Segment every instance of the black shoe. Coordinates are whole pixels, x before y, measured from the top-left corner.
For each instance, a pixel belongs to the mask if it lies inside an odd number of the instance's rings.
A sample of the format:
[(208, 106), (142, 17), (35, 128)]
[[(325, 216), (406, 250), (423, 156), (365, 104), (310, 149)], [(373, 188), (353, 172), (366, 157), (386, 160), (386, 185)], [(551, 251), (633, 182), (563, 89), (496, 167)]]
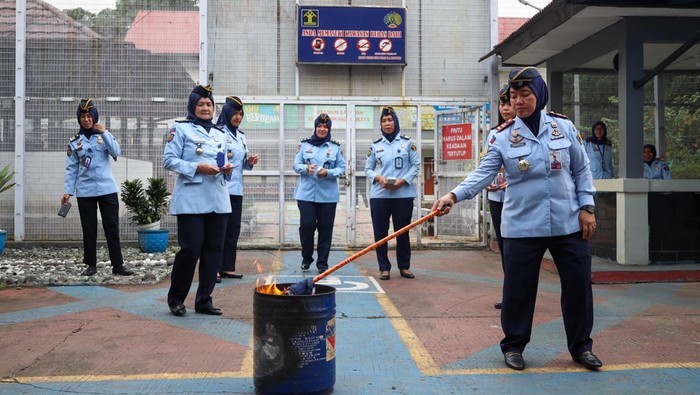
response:
[(182, 304), (180, 304), (176, 306), (170, 306), (170, 310), (172, 314), (176, 316), (181, 317), (186, 315), (186, 307)]
[(219, 272), (220, 277), (223, 278), (239, 279), (243, 278), (243, 275), (238, 274), (234, 273), (223, 272)]
[(382, 271), (379, 276), (380, 280), (389, 280), (390, 278), (390, 272), (388, 271)]
[(222, 309), (211, 306), (208, 306), (210, 307), (202, 308), (195, 308), (196, 313), (211, 315), (222, 315)]
[(596, 370), (602, 367), (602, 362), (590, 351), (586, 351), (577, 356), (578, 357), (573, 357), (573, 361), (580, 364), (584, 367), (591, 370)]
[(521, 353), (517, 352), (506, 352), (504, 355), (505, 360), (505, 364), (510, 368), (516, 370), (523, 370), (525, 366), (525, 363)]
[(120, 265), (118, 266), (113, 266), (112, 271), (113, 274), (124, 276), (131, 276), (135, 274), (134, 272), (124, 265)]
[(497, 309), (501, 309), (502, 307), (502, 302), (498, 302), (494, 304), (494, 308)]
[(81, 275), (88, 276), (92, 276), (96, 274), (97, 272), (96, 266), (88, 266), (81, 274)]
[(318, 268), (318, 274), (323, 274), (324, 272), (328, 270), (328, 268)]
[(400, 270), (400, 273), (401, 277), (402, 277), (410, 279), (414, 279), (416, 277), (407, 269), (403, 269), (405, 270)]
[(311, 262), (302, 262), (301, 266), (301, 270), (304, 271), (305, 271), (309, 270)]
[(215, 282), (216, 284), (217, 282), (217, 284), (222, 282), (222, 278), (221, 277), (217, 275)]

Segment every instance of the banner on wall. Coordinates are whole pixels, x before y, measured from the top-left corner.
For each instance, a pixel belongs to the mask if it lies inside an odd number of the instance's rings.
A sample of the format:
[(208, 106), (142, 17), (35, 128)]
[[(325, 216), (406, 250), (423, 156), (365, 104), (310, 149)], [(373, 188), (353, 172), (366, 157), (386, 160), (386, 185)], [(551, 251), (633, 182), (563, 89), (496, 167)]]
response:
[(386, 65), (406, 65), (405, 52), (405, 38), (406, 14), (404, 8), (389, 7), (323, 6), (297, 6), (298, 42), (297, 48), (298, 63), (305, 64)]
[[(313, 131), (314, 120), (322, 113), (328, 114), (332, 121), (332, 131), (346, 130), (347, 114), (345, 106), (319, 105), (306, 105), (304, 115), (304, 127)], [(374, 107), (368, 106), (357, 106), (355, 109), (355, 129), (370, 129), (373, 127)]]
[(454, 125), (446, 125), (442, 126), (442, 154), (443, 160), (468, 160), (472, 159), (472, 135), (471, 124), (456, 124)]

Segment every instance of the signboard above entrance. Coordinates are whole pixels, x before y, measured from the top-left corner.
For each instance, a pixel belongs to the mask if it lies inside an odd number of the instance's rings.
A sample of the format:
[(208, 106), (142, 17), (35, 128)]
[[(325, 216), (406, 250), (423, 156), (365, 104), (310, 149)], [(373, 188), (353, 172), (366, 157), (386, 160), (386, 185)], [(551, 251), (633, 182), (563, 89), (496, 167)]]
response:
[(298, 63), (305, 64), (381, 65), (405, 65), (405, 28), (406, 24), (404, 8), (386, 7), (359, 7), (297, 6), (298, 31), (298, 43), (297, 47)]

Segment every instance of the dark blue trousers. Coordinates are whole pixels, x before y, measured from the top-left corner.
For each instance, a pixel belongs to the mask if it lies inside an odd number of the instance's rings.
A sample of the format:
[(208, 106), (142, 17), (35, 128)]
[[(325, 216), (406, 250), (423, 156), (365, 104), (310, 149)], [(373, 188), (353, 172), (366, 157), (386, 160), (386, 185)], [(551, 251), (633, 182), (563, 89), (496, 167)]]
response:
[(242, 212), (242, 204), (243, 196), (229, 195), (232, 209), (232, 213), (228, 215), (225, 238), (222, 263), (220, 271), (229, 272), (236, 272), (237, 246), (241, 230)]
[(563, 236), (530, 238), (504, 238), (504, 250), (505, 272), (503, 295), (503, 304), (501, 312), (501, 322), (505, 337), (500, 343), (502, 352), (522, 352), (530, 340), (537, 293), (541, 262), (546, 250), (549, 249), (559, 274), (561, 286), (561, 306), (569, 353), (574, 357), (592, 349), (592, 340), (590, 336), (593, 325), (593, 302), (591, 280), (591, 260), (589, 242), (582, 239), (581, 231), (573, 234)]
[[(390, 219), (393, 221), (394, 232), (410, 224), (413, 210), (413, 198), (371, 198), (370, 203), (371, 215), (375, 241), (379, 241), (388, 235)], [(409, 232), (406, 232), (396, 238), (396, 247), (397, 265), (400, 270), (410, 269), (410, 261), (411, 257), (410, 240)], [(386, 243), (376, 248), (376, 253), (380, 271), (390, 271), (391, 267), (391, 263), (388, 257), (388, 245)]]
[(299, 231), (302, 250), (302, 255), (303, 263), (313, 263), (314, 239), (315, 230), (318, 230), (318, 237), (317, 258), (316, 265), (319, 270), (324, 270), (328, 269), (328, 261), (332, 240), (333, 228), (337, 203), (320, 203), (298, 200), (297, 204), (300, 211), (300, 224)]
[(123, 259), (120, 245), (119, 226), (119, 199), (117, 193), (100, 196), (77, 198), (83, 235), (84, 263), (89, 266), (96, 266), (97, 231), (98, 223), (97, 215), (98, 205), (102, 220), (103, 229), (105, 233), (111, 264), (113, 266), (119, 266), (123, 265)]
[(196, 266), (199, 260), (199, 283), (195, 299), (195, 309), (205, 309), (212, 306), (212, 300), (211, 295), (215, 286), (217, 272), (221, 264), (224, 239), (228, 214), (208, 213), (210, 214), (182, 214), (177, 216), (179, 250), (175, 257), (171, 275), (171, 284), (168, 294), (168, 303), (171, 307), (184, 303), (191, 287)]

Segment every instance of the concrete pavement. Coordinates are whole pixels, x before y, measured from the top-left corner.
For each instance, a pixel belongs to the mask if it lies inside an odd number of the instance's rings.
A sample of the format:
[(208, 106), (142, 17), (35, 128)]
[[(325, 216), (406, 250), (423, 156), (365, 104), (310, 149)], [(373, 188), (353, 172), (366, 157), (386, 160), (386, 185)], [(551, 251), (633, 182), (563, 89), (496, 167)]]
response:
[[(381, 281), (373, 251), (332, 274), (323, 282), (336, 288), (336, 382), (333, 394), (340, 394), (587, 393), (660, 393), (697, 394), (700, 382), (700, 282), (665, 282), (594, 285), (595, 308), (594, 351), (605, 364), (599, 372), (589, 372), (571, 361), (567, 351), (559, 303), (559, 277), (545, 264), (541, 273), (533, 337), (524, 354), (527, 366), (521, 373), (505, 368), (498, 344), (502, 336), (499, 312), (492, 307), (500, 298), (502, 274), (499, 256), (488, 250), (414, 250), (412, 267), (416, 280), (402, 279), (395, 268), (390, 281)], [(280, 284), (301, 280), (299, 251), (240, 251), (239, 268), (244, 280), (226, 280), (215, 289), (214, 303), (225, 311), (221, 318), (193, 313), (192, 296), (187, 300), (188, 314), (182, 318), (171, 316), (165, 302), (169, 281), (155, 285), (109, 287), (87, 286), (11, 289), (0, 290), (0, 394), (76, 392), (81, 393), (254, 393), (252, 335), (254, 282), (275, 276)], [(351, 252), (332, 251), (330, 265), (344, 260)]]

